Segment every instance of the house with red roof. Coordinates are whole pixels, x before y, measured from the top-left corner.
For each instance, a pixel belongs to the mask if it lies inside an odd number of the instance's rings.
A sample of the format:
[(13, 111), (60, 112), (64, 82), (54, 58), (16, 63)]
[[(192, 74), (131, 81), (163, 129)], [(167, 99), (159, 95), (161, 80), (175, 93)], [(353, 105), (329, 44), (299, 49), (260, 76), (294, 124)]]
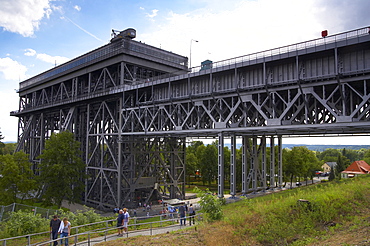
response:
[(362, 161), (355, 161), (343, 171), (341, 173), (341, 177), (344, 178), (351, 178), (359, 175), (366, 174), (370, 174), (370, 165), (365, 162), (366, 161), (360, 160)]

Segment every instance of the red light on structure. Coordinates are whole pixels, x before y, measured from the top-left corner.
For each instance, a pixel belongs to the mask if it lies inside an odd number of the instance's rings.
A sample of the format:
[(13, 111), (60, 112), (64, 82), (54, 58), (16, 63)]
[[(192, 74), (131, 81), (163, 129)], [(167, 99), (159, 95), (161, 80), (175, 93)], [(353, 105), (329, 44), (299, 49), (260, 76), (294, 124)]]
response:
[(328, 32), (329, 31), (325, 30), (321, 32), (321, 36), (324, 38), (324, 37), (328, 36)]

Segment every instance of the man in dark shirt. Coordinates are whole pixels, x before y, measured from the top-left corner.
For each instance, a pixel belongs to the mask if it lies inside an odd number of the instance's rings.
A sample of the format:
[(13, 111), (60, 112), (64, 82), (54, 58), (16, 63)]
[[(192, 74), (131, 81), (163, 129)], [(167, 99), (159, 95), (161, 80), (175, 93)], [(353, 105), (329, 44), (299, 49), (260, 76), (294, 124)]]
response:
[(123, 210), (119, 210), (119, 214), (117, 218), (117, 222), (118, 236), (123, 236), (123, 229), (124, 219)]
[[(58, 238), (58, 232), (60, 225), (61, 221), (58, 217), (57, 215), (54, 215), (52, 220), (50, 222), (50, 231), (52, 240), (54, 240)], [(54, 241), (54, 246), (58, 245), (58, 241)]]
[(186, 214), (186, 210), (185, 205), (183, 205), (179, 207), (180, 221), (180, 225), (185, 225), (186, 223), (186, 217), (185, 219)]

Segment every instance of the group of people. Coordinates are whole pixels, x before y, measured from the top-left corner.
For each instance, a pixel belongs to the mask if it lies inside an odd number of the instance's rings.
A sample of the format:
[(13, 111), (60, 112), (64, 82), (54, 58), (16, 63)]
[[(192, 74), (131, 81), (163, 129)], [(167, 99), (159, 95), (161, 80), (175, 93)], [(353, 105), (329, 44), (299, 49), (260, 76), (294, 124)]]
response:
[(189, 221), (189, 225), (191, 225), (193, 221), (193, 224), (195, 224), (195, 218), (194, 220), (195, 212), (195, 211), (192, 204), (191, 203), (189, 207), (185, 204), (178, 208), (178, 212), (180, 216), (180, 225), (186, 225), (186, 214), (188, 214)]
[(126, 208), (122, 208), (124, 209), (119, 210), (119, 214), (118, 215), (117, 220), (118, 236), (123, 236), (123, 230), (126, 234), (128, 230), (128, 225), (130, 216)]
[[(59, 234), (61, 239), (60, 242), (62, 246), (63, 244), (63, 237), (64, 239), (64, 245), (66, 246), (70, 245), (68, 243), (69, 235), (70, 237), (71, 224), (68, 220), (67, 218), (63, 218), (63, 220), (60, 220), (57, 215), (54, 215), (50, 222), (50, 231), (52, 239), (55, 240), (59, 237), (58, 236)], [(54, 246), (58, 245), (58, 241), (54, 241)]]
[[(68, 246), (68, 239), (70, 235), (71, 228), (71, 224), (66, 217), (62, 219), (64, 220), (60, 220), (57, 215), (54, 215), (52, 220), (50, 222), (50, 231), (52, 238), (54, 240), (54, 246), (58, 245), (58, 241), (56, 240), (60, 234), (60, 242), (62, 246), (64, 238), (64, 246)], [(127, 233), (130, 216), (126, 208), (120, 209), (114, 208), (114, 212), (118, 211), (117, 222), (118, 236), (123, 236), (123, 232)], [(189, 217), (189, 225), (196, 222), (194, 220), (195, 211), (192, 205), (188, 206), (184, 204), (184, 205), (180, 206), (177, 211), (180, 216), (180, 224), (185, 226), (186, 222), (186, 213)]]

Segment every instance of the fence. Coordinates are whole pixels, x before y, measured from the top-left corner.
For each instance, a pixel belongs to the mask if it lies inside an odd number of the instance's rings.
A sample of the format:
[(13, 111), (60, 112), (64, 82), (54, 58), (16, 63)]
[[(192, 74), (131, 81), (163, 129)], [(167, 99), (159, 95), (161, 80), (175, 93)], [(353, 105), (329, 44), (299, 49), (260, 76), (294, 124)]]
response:
[[(116, 233), (117, 228), (115, 224), (116, 219), (112, 219), (106, 221), (98, 222), (72, 227), (71, 232), (72, 236), (69, 237), (69, 245), (73, 245), (90, 246), (92, 242), (99, 242), (106, 241), (117, 238)], [(179, 219), (178, 214), (173, 214), (173, 216), (167, 216), (163, 215), (144, 217), (135, 217), (130, 219), (134, 221), (134, 224), (129, 224), (129, 228), (128, 232), (124, 234), (125, 237), (129, 237), (141, 235), (152, 235), (156, 232), (163, 233), (161, 229), (165, 228), (167, 232), (180, 229), (184, 226), (178, 224)], [(46, 232), (43, 232), (32, 234), (3, 239), (0, 239), (0, 245), (4, 246), (9, 245), (45, 246), (50, 245), (55, 241), (59, 241), (61, 239), (50, 240), (50, 231)], [(188, 222), (190, 218), (194, 218), (198, 223), (202, 218), (202, 214), (198, 214), (194, 216), (186, 216)], [(98, 225), (101, 224), (99, 228), (86, 231), (81, 233), (79, 232)], [(150, 222), (145, 222), (147, 218), (156, 220), (158, 221)]]
[(38, 207), (25, 205), (23, 204), (14, 203), (6, 206), (0, 206), (0, 222), (6, 220), (10, 217), (10, 213), (13, 212), (19, 211), (20, 210), (28, 212), (33, 212), (35, 216), (37, 214), (38, 214), (42, 217), (47, 218), (49, 218), (49, 216), (55, 214), (57, 210), (53, 209), (49, 209)]

